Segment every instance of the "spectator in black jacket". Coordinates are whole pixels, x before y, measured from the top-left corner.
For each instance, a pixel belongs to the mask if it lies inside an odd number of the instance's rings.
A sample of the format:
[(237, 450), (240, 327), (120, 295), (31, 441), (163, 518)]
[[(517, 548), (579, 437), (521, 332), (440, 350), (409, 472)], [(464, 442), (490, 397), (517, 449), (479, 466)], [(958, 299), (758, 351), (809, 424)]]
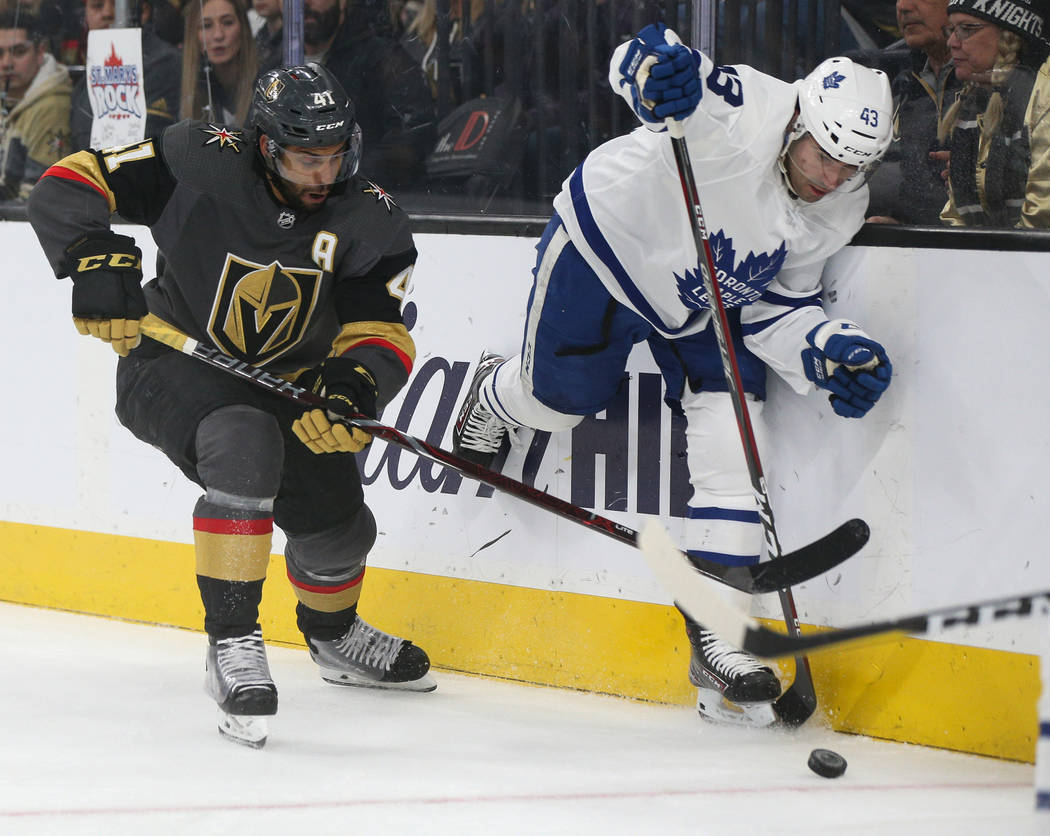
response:
[[(175, 122), (179, 104), (180, 90), (181, 58), (179, 51), (156, 34), (153, 25), (152, 2), (143, 0), (138, 7), (142, 30), (143, 80), (147, 111), (145, 137), (156, 137), (168, 126)], [(72, 93), (71, 127), (72, 149), (77, 151), (89, 148), (93, 116), (85, 75), (80, 78)], [(87, 31), (98, 29), (108, 29), (115, 22), (115, 0), (87, 0), (84, 10)]]
[(942, 175), (948, 154), (937, 141), (937, 127), (961, 86), (955, 75), (943, 29), (947, 24), (947, 0), (898, 0), (896, 7), (899, 27), (910, 52), (910, 65), (899, 73), (892, 81), (896, 115), (896, 141), (884, 158), (881, 167), (872, 177), (868, 221), (940, 226), (940, 216), (948, 196)]
[(255, 35), (257, 58), (260, 73), (283, 66), (283, 9), (282, 0), (252, 0), (252, 6), (255, 12), (264, 19), (264, 24), (259, 28)]
[(424, 163), (436, 140), (436, 108), (422, 69), (377, 20), (374, 10), (366, 0), (351, 0), (347, 6), (340, 0), (304, 0), (304, 40), (307, 60), (318, 60), (336, 76), (354, 104), (363, 136), (362, 174), (385, 188), (409, 189), (422, 187), (425, 178)]

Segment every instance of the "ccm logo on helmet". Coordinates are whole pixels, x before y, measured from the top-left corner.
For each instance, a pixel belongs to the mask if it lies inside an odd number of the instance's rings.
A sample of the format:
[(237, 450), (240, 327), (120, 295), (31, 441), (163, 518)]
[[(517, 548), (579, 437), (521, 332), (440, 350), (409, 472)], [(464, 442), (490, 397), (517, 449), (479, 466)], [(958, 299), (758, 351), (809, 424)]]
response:
[(317, 131), (333, 130), (341, 127), (345, 124), (345, 120), (339, 120), (341, 121), (320, 125), (319, 124), (316, 128)]
[(856, 154), (860, 156), (870, 156), (874, 155), (870, 152), (844, 145), (843, 148), (845, 151)]

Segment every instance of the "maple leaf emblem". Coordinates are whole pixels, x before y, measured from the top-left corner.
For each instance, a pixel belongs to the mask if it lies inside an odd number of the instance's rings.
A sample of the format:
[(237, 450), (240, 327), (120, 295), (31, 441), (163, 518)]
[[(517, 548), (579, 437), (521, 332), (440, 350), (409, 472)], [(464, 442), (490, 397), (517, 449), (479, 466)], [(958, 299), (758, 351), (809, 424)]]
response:
[(834, 71), (825, 77), (822, 82), (823, 89), (835, 88), (839, 88), (842, 82), (846, 80), (844, 76), (837, 71)]
[(377, 203), (383, 202), (387, 209), (388, 213), (391, 212), (391, 207), (397, 205), (390, 194), (381, 187), (370, 181), (366, 181), (367, 186), (363, 189), (363, 193), (373, 195)]
[[(723, 304), (728, 308), (738, 307), (755, 302), (780, 270), (787, 255), (786, 242), (781, 242), (780, 246), (771, 253), (758, 253), (750, 252), (738, 263), (732, 238), (720, 230), (710, 237), (709, 242)], [(709, 307), (707, 294), (703, 286), (698, 263), (697, 270), (686, 270), (684, 277), (675, 273), (680, 302), (690, 309), (705, 309)]]
[(241, 149), (239, 144), (243, 141), (241, 131), (233, 130), (209, 124), (207, 129), (201, 129), (203, 133), (209, 137), (203, 144), (207, 145), (218, 143), (219, 150), (230, 146), (235, 152), (239, 153)]

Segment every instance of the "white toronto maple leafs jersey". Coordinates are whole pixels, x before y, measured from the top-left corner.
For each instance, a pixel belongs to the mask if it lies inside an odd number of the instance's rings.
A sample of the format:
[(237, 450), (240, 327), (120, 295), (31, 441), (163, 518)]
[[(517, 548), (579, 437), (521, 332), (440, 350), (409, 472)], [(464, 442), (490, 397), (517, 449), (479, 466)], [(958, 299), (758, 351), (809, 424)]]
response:
[[(848, 242), (862, 225), (868, 199), (867, 188), (831, 193), (813, 204), (790, 198), (777, 162), (796, 104), (798, 88), (745, 66), (717, 66), (696, 50), (704, 92), (698, 108), (685, 122), (685, 133), (724, 304), (729, 308), (740, 307), (746, 345), (801, 393), (812, 387), (803, 374), (800, 354), (807, 331), (826, 319), (821, 306), (821, 274), (825, 261)], [(685, 336), (706, 328), (711, 315), (699, 271), (699, 262), (669, 134), (660, 124), (606, 142), (590, 154), (565, 181), (553, 204), (574, 244), (616, 300), (637, 312), (668, 338)], [(621, 85), (620, 65), (628, 44), (622, 44), (611, 57), (610, 84), (631, 104), (630, 88)]]

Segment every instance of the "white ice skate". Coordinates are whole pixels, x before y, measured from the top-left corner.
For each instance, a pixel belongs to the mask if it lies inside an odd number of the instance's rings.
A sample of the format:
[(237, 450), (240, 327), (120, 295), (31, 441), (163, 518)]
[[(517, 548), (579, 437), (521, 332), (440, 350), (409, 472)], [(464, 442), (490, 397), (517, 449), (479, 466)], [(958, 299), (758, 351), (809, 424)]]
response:
[(206, 661), (205, 691), (216, 701), (219, 713), (218, 730), (224, 737), (253, 748), (260, 748), (265, 745), (268, 732), (266, 717), (277, 713), (277, 691), (269, 671), (261, 629), (248, 635), (217, 640), (210, 638)]
[(497, 355), (483, 351), (459, 413), (453, 432), (453, 451), (458, 457), (490, 469), (511, 426), (497, 417), (481, 402), (480, 391), (483, 382), (505, 359)]

